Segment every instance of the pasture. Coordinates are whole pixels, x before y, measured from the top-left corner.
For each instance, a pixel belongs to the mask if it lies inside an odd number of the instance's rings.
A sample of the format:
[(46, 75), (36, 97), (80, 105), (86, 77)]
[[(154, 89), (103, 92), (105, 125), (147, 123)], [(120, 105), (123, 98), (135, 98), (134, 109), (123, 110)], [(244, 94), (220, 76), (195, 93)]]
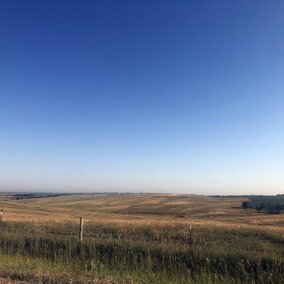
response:
[[(40, 198), (14, 199), (7, 196), (0, 196), (0, 206), (4, 211), (0, 232), (0, 277), (31, 283), (284, 283), (284, 214), (269, 215), (241, 208), (241, 203), (247, 199), (236, 197), (214, 197), (190, 195), (152, 194), (83, 194)], [(82, 244), (78, 240), (80, 217), (84, 217), (84, 236)], [(192, 240), (190, 241), (190, 224), (192, 228)]]

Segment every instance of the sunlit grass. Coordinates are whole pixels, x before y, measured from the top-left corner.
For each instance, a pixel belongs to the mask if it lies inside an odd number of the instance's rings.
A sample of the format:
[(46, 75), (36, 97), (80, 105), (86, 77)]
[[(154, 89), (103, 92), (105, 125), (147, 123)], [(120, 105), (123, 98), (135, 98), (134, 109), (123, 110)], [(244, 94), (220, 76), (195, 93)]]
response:
[[(208, 197), (158, 196), (108, 196), (100, 198), (76, 196), (49, 198), (2, 203), (1, 207), (5, 206), (3, 222), (0, 231), (0, 275), (30, 281), (34, 283), (113, 283), (263, 283), (284, 283), (284, 241), (283, 216), (268, 216), (239, 208), (240, 199), (216, 200)], [(83, 244), (78, 243), (79, 216), (85, 219)], [(192, 225), (192, 243), (190, 246), (189, 225)], [(151, 214), (155, 208), (156, 215)]]
[[(0, 236), (0, 251), (7, 256), (12, 256), (29, 258), (36, 258), (36, 261), (27, 262), (28, 266), (16, 266), (14, 270), (20, 278), (30, 278), (32, 274), (37, 279), (36, 275), (44, 271), (46, 277), (56, 277), (58, 271), (62, 272), (66, 279), (74, 277), (73, 273), (75, 270), (82, 280), (92, 276), (103, 279), (110, 277), (116, 281), (133, 281), (139, 283), (187, 283), (197, 281), (206, 283), (217, 281), (257, 281), (261, 283), (268, 278), (282, 279), (284, 273), (283, 254), (284, 256), (283, 240), (281, 236), (273, 231), (269, 232), (240, 228), (232, 228), (196, 225), (193, 232), (193, 245), (189, 245), (189, 228), (185, 225), (157, 225), (143, 223), (136, 226), (130, 226), (129, 222), (108, 224), (90, 222), (86, 224), (84, 241), (81, 245), (77, 240), (78, 226), (73, 223), (39, 223), (11, 222), (2, 224)], [(5, 274), (15, 276), (16, 274), (5, 266)]]

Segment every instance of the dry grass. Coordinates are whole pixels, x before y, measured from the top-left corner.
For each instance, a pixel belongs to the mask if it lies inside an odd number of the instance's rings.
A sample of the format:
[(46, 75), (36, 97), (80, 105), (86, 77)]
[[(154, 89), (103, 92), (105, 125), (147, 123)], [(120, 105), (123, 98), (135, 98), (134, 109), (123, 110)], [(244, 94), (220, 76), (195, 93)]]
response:
[(239, 207), (244, 198), (216, 198), (204, 196), (184, 195), (154, 194), (132, 195), (81, 195), (21, 200), (0, 201), (0, 206), (4, 211), (4, 219), (8, 221), (53, 221), (57, 222), (76, 221), (80, 216), (84, 216), (87, 220), (97, 222), (108, 222), (117, 223), (117, 222), (163, 224), (179, 223), (187, 224), (187, 223), (219, 226), (250, 227), (258, 227), (280, 231), (284, 231), (284, 215), (268, 215), (256, 212), (252, 210), (245, 210)]
[[(159, 194), (127, 195), (85, 195), (80, 195), (16, 200), (0, 200), (0, 208), (4, 209), (3, 223), (1, 229), (1, 251), (7, 259), (0, 259), (0, 275), (5, 276), (17, 275), (18, 279), (28, 281), (32, 279), (38, 283), (45, 278), (38, 275), (43, 272), (53, 279), (51, 283), (57, 283), (59, 273), (63, 277), (61, 282), (70, 279), (76, 283), (77, 276), (83, 278), (77, 283), (94, 283), (89, 280), (97, 279), (95, 283), (190, 283), (197, 283), (238, 283), (239, 280), (248, 281), (256, 277), (260, 283), (265, 283), (267, 277), (271, 277), (271, 283), (281, 276), (284, 251), (283, 245), (284, 235), (284, 215), (268, 215), (240, 208), (243, 198), (216, 198), (204, 196)], [(78, 250), (78, 223), (81, 216), (85, 217), (84, 250)], [(193, 247), (189, 246), (189, 225), (193, 225)], [(137, 270), (138, 265), (145, 268)], [(191, 271), (189, 276), (188, 270), (190, 266)], [(27, 258), (29, 265), (25, 265)], [(256, 276), (251, 273), (257, 271)]]
[(13, 280), (9, 278), (1, 278), (0, 276), (0, 284), (30, 284), (30, 282), (23, 281)]

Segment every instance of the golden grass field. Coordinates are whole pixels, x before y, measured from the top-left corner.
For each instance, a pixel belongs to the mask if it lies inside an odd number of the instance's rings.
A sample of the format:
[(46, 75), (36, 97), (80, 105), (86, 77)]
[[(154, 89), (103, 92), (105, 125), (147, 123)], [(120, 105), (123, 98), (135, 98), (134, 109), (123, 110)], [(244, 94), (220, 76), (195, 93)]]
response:
[[(239, 283), (245, 279), (246, 283), (278, 283), (282, 276), (284, 251), (284, 214), (270, 214), (258, 213), (253, 209), (242, 209), (241, 205), (245, 198), (237, 197), (214, 197), (194, 195), (150, 194), (79, 194), (63, 196), (14, 200), (12, 197), (0, 195), (0, 207), (3, 211), (3, 228), (0, 239), (3, 254), (0, 260), (0, 282), (7, 283), (7, 277), (28, 283), (174, 283)], [(78, 251), (78, 230), (80, 217), (84, 217), (85, 230), (83, 243), (87, 250), (93, 250), (94, 256), (78, 254), (75, 259), (69, 254)], [(147, 257), (138, 265), (133, 264), (142, 252), (147, 255), (151, 255), (151, 262)], [(194, 265), (191, 276), (184, 268), (196, 261), (196, 272)], [(189, 228), (192, 224), (193, 240), (193, 248), (189, 244)], [(168, 258), (168, 273), (163, 264), (158, 258)], [(43, 250), (46, 245), (52, 245), (51, 252)], [(264, 272), (258, 263), (265, 266), (268, 258), (270, 259)], [(180, 266), (174, 258), (182, 255)], [(193, 257), (191, 262), (185, 258), (188, 253)], [(253, 273), (250, 267), (257, 270), (257, 277)], [(58, 251), (62, 251), (61, 256), (54, 257)], [(140, 271), (138, 266), (143, 264), (144, 270)], [(232, 268), (224, 270), (231, 262)], [(235, 273), (245, 273), (242, 275), (234, 277)], [(17, 247), (14, 251), (10, 249), (11, 245)], [(110, 252), (118, 249), (115, 256)], [(155, 265), (159, 272), (153, 273)], [(105, 254), (100, 255), (99, 250), (103, 250)], [(209, 266), (203, 261), (210, 261)], [(254, 276), (259, 280), (253, 282)], [(224, 262), (219, 268), (219, 262)]]
[(236, 227), (249, 227), (273, 229), (284, 233), (284, 214), (272, 215), (258, 213), (254, 210), (245, 210), (241, 208), (241, 203), (246, 199), (235, 197), (213, 197), (193, 195), (151, 194), (117, 194), (105, 195), (83, 194), (81, 195), (74, 195), (54, 197), (13, 200), (1, 197), (0, 202), (0, 208), (4, 209), (4, 220), (19, 221), (50, 221), (61, 222), (72, 221), (77, 222), (79, 217), (84, 217), (86, 221), (93, 222), (133, 222), (138, 223), (143, 222), (156, 223), (184, 223)]

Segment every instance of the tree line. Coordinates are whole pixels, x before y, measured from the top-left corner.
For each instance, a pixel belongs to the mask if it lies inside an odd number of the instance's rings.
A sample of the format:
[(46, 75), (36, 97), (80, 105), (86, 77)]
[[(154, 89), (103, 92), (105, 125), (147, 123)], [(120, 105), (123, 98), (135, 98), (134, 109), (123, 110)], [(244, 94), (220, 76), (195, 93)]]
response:
[(249, 200), (242, 202), (242, 208), (247, 209), (254, 209), (258, 211), (256, 212), (261, 212), (269, 214), (277, 214), (284, 213), (284, 195), (282, 194), (277, 194), (279, 195), (271, 196), (258, 196), (254, 195), (248, 196), (245, 197)]

